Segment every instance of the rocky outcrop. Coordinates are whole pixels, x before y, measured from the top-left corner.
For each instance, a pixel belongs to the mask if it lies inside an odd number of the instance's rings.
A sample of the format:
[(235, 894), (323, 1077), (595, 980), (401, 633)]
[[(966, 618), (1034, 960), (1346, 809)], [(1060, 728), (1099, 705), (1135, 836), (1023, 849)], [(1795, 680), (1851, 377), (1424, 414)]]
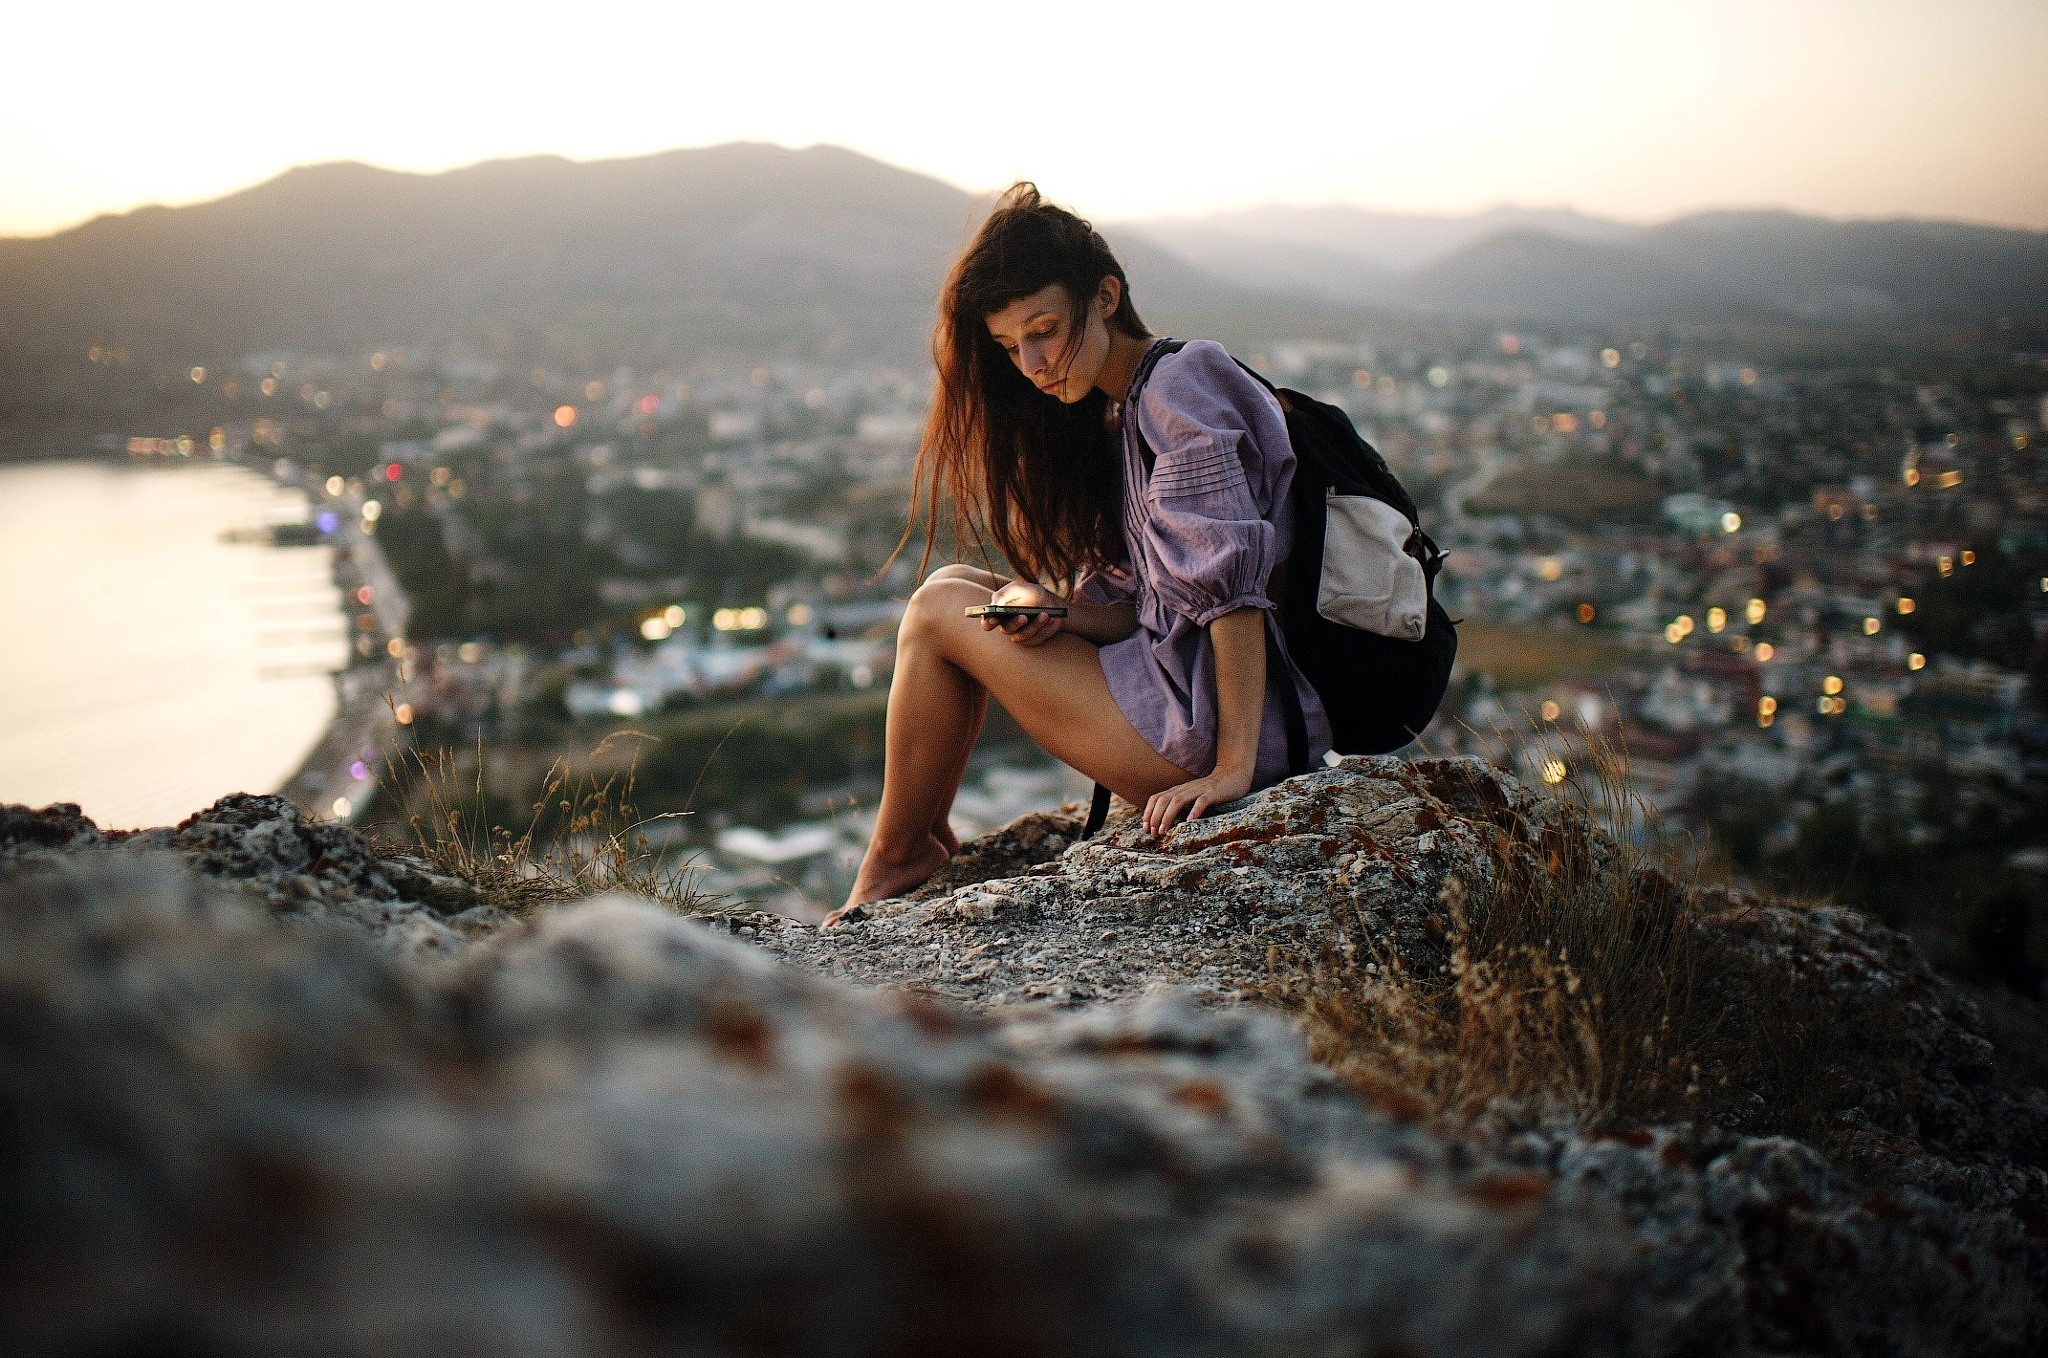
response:
[(471, 936), (487, 936), (514, 922), (514, 915), (490, 903), (474, 886), (378, 848), (345, 825), (306, 819), (295, 805), (281, 797), (233, 794), (175, 827), (131, 832), (102, 832), (71, 803), (38, 810), (0, 805), (0, 871), (10, 876), (64, 858), (129, 860), (157, 855), (177, 858), (185, 870), (262, 905), (271, 917), (282, 920), (325, 920), (355, 925), (383, 947), (450, 956)]
[(1253, 1000), (1270, 982), (1273, 949), (1305, 950), (1322, 940), (1341, 913), (1355, 910), (1381, 940), (1413, 952), (1424, 946), (1446, 882), (1455, 877), (1482, 888), (1496, 872), (1488, 830), (1505, 825), (1527, 840), (1555, 824), (1561, 808), (1472, 761), (1405, 762), (1380, 758), (1296, 778), (1156, 840), (1128, 817), (1078, 845), (1079, 819), (1063, 815), (1033, 815), (992, 836), (911, 897), (870, 907), (865, 918), (825, 935), (776, 919), (756, 920), (766, 946), (787, 959), (868, 985), (913, 985), (978, 1008), (1032, 1001), (1100, 1002), (1133, 996), (1158, 983), (1185, 986), (1209, 1000)]
[(175, 829), (109, 836), (67, 809), (0, 811), (0, 1351), (644, 1352), (1352, 1354), (2032, 1353), (2048, 1336), (2043, 1102), (2003, 1088), (1972, 1014), (1899, 937), (1849, 913), (1716, 898), (1700, 914), (1738, 946), (1782, 953), (1822, 1002), (1884, 1006), (1894, 1039), (1844, 1052), (1838, 1151), (1706, 1125), (1582, 1128), (1538, 1118), (1454, 1130), (1362, 1096), (1313, 1062), (1290, 1019), (1264, 1004), (1276, 961), (1367, 920), (1394, 954), (1435, 965), (1445, 882), (1484, 884), (1506, 842), (1539, 854), (1565, 811), (1471, 761), (1357, 760), (1286, 784), (1156, 842), (1129, 824), (1076, 846), (1072, 819), (1034, 816), (972, 847), (941, 880), (832, 934), (744, 910), (701, 921), (614, 896), (515, 921), (468, 890), (266, 798), (232, 798)]

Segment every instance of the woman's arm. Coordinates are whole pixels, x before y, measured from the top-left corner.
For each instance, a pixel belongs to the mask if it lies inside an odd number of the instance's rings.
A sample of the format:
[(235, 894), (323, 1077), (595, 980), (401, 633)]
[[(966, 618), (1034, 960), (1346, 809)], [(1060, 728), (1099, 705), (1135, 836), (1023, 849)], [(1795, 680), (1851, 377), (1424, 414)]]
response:
[(1217, 674), (1219, 727), (1215, 773), (1242, 776), (1245, 788), (1233, 796), (1243, 796), (1255, 774), (1263, 714), (1266, 668), (1265, 614), (1262, 610), (1246, 607), (1214, 620), (1209, 627)]
[(1215, 661), (1219, 722), (1215, 769), (1208, 775), (1169, 788), (1148, 799), (1142, 821), (1150, 833), (1161, 834), (1184, 818), (1198, 818), (1213, 806), (1248, 795), (1254, 782), (1263, 714), (1267, 656), (1263, 609), (1243, 608), (1214, 619), (1208, 626)]
[[(1069, 613), (1064, 619), (1044, 618), (1002, 627), (1008, 638), (1028, 646), (1039, 646), (1062, 630), (1100, 646), (1123, 640), (1137, 630), (1136, 606), (1130, 602), (1102, 605), (1070, 601), (1035, 583), (1019, 580), (1004, 584), (994, 590), (992, 602), (1065, 606)], [(984, 629), (993, 630), (999, 625), (993, 620), (984, 620)]]

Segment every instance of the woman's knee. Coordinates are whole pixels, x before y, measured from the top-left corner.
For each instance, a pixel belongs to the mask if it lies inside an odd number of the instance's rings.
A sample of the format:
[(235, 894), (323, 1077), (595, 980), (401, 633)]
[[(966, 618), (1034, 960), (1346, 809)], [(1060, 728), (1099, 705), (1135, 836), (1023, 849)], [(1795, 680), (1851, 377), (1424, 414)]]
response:
[(925, 579), (925, 584), (946, 580), (958, 580), (979, 584), (982, 577), (988, 573), (962, 563), (953, 563), (935, 569)]
[(987, 603), (987, 591), (960, 577), (948, 577), (936, 572), (914, 591), (908, 602), (899, 630), (899, 638), (918, 638), (936, 635), (943, 629), (954, 628), (966, 622), (965, 608), (977, 602)]

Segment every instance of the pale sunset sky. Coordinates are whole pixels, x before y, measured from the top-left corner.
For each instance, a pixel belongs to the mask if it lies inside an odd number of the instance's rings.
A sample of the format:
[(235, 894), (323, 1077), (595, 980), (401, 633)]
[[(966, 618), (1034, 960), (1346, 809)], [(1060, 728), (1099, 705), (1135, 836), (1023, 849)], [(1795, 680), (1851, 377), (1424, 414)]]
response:
[(188, 3), (39, 4), (9, 17), (9, 78), (0, 85), (0, 235), (46, 234), (104, 212), (217, 198), (300, 164), (346, 159), (420, 172), (539, 152), (592, 160), (736, 140), (844, 146), (979, 192), (1024, 176), (1098, 219), (1193, 213), (1272, 202), (1460, 212), (1503, 202), (1556, 205), (1643, 222), (1711, 206), (1777, 206), (1834, 216), (1928, 216), (2048, 229), (2048, 0), (1295, 0), (962, 4), (955, 0), (699, 3)]

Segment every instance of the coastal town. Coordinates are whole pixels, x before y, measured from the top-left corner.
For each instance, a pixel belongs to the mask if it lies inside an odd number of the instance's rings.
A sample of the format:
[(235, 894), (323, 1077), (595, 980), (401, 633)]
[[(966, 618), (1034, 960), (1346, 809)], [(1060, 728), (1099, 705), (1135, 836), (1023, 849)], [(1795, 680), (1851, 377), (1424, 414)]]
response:
[[(1410, 752), (1479, 754), (1567, 797), (1623, 788), (1641, 834), (1688, 835), (1738, 870), (1879, 890), (1940, 853), (1977, 854), (2000, 890), (2034, 891), (2048, 854), (2030, 821), (2048, 780), (2048, 731), (2038, 699), (2048, 612), (2048, 400), (2038, 395), (2048, 356), (1997, 350), (1948, 374), (1740, 352), (1660, 337), (1488, 329), (1428, 340), (1275, 342), (1240, 356), (1278, 382), (1344, 406), (1412, 490), (1450, 562), (1437, 588), (1462, 630), (1459, 671), (1443, 711)], [(357, 664), (340, 675), (342, 719), (288, 791), (321, 814), (371, 820), (405, 745), (499, 751), (507, 816), (547, 764), (635, 730), (639, 806), (675, 844), (714, 889), (811, 915), (843, 889), (872, 815), (895, 620), (916, 578), (921, 537), (895, 556), (929, 379), (913, 370), (801, 363), (589, 373), (396, 347), (349, 355), (257, 354), (234, 374), (189, 373), (216, 426), (128, 436), (132, 455), (232, 457), (307, 490), (310, 531), (335, 546)], [(963, 835), (1086, 792), (999, 722), (979, 752), (955, 815)]]

